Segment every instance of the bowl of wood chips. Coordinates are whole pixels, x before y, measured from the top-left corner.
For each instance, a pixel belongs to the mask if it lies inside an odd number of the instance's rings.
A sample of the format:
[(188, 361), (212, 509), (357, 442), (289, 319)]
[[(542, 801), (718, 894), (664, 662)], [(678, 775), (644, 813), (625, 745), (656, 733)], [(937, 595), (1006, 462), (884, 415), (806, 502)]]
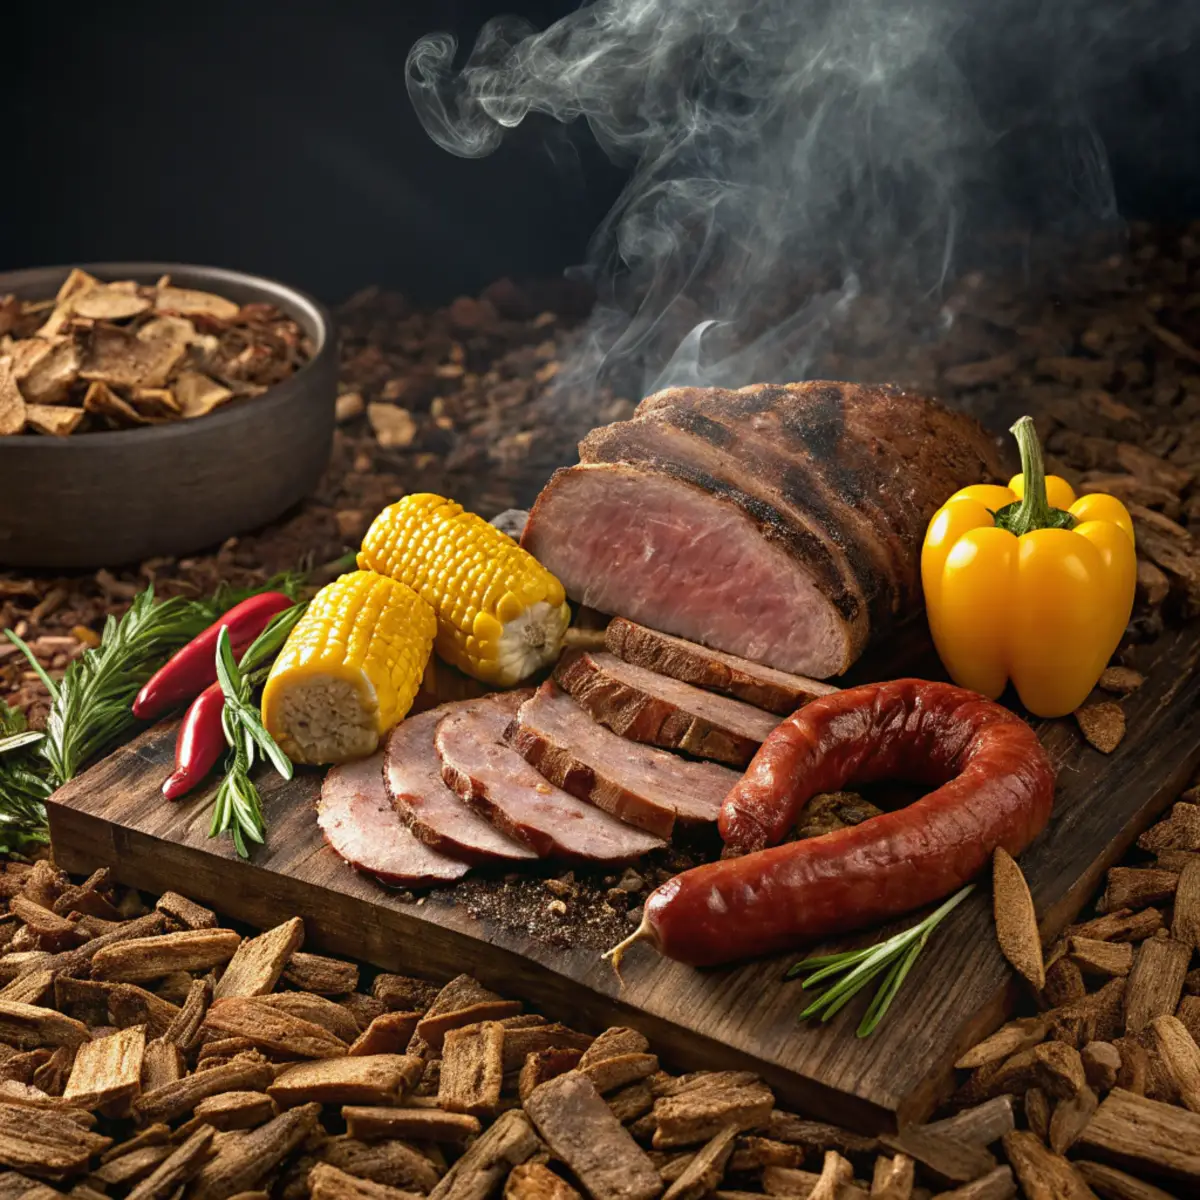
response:
[(95, 568), (196, 552), (279, 517), (314, 488), (328, 460), (332, 441), (336, 393), (336, 346), (329, 315), (316, 301), (284, 284), (226, 269), (159, 263), (106, 263), (0, 273), (0, 567)]

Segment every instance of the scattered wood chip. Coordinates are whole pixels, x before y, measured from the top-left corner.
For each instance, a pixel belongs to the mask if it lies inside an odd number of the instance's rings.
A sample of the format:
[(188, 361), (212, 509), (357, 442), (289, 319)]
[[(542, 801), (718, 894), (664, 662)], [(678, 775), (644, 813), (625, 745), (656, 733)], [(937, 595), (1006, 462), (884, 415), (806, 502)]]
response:
[(100, 948), (92, 960), (93, 976), (117, 982), (141, 982), (159, 978), (175, 970), (204, 971), (228, 962), (237, 951), (242, 938), (233, 931), (217, 929), (200, 929), (120, 942)]
[(274, 1073), (269, 1064), (262, 1062), (235, 1062), (201, 1071), (145, 1092), (134, 1103), (135, 1113), (143, 1123), (163, 1121), (169, 1122), (191, 1112), (202, 1100), (231, 1091), (263, 1091), (274, 1079)]
[(1011, 1166), (1001, 1166), (977, 1180), (953, 1190), (940, 1193), (937, 1200), (1010, 1200), (1017, 1195), (1017, 1188)]
[(348, 1053), (352, 1056), (401, 1053), (409, 1044), (421, 1017), (421, 1013), (389, 1012), (376, 1017), (365, 1030), (353, 1040)]
[(541, 1163), (529, 1162), (514, 1168), (505, 1184), (504, 1200), (577, 1200), (581, 1194), (560, 1176)]
[(1145, 1098), (1117, 1087), (1107, 1096), (1075, 1144), (1077, 1154), (1091, 1152), (1124, 1168), (1145, 1172), (1153, 1178), (1179, 1181), (1195, 1191), (1200, 1184), (1200, 1116), (1185, 1109)]
[(89, 1132), (64, 1112), (0, 1103), (0, 1165), (41, 1177), (56, 1178), (82, 1171), (92, 1157), (106, 1150), (112, 1143), (112, 1139)]
[(1038, 993), (1045, 986), (1045, 970), (1035, 910), (1026, 880), (1017, 863), (1002, 847), (997, 847), (993, 859), (993, 907), (997, 938), (1002, 952), (1010, 964)]
[(1079, 708), (1074, 714), (1084, 737), (1093, 747), (1106, 754), (1112, 753), (1123, 739), (1126, 727), (1124, 711), (1118, 703), (1111, 701), (1104, 701)]
[[(373, 980), (371, 996), (383, 1003), (387, 1011), (416, 1011), (427, 1013), (445, 989), (439, 989), (438, 985), (422, 979), (390, 973), (381, 973)], [(462, 1006), (453, 1003), (451, 1007)]]
[[(519, 1110), (511, 1110), (502, 1114), (467, 1150), (452, 1166), (430, 1194), (430, 1200), (478, 1200), (491, 1195), (505, 1178), (511, 1169), (529, 1160), (538, 1151), (540, 1144), (527, 1116)], [(656, 1191), (646, 1195), (655, 1197), (662, 1188), (655, 1172)]]
[(587, 1046), (578, 1066), (584, 1070), (605, 1059), (623, 1055), (648, 1053), (650, 1048), (649, 1042), (641, 1033), (628, 1027), (614, 1026), (605, 1030)]
[(1191, 1034), (1179, 1019), (1169, 1014), (1155, 1017), (1149, 1024), (1153, 1045), (1174, 1084), (1183, 1105), (1194, 1113), (1200, 1113), (1200, 1050)]
[(992, 1171), (997, 1164), (994, 1156), (981, 1146), (968, 1144), (920, 1126), (901, 1129), (897, 1134), (880, 1136), (881, 1144), (910, 1158), (921, 1165), (925, 1174), (942, 1186), (951, 1187), (972, 1181)]
[(505, 1072), (521, 1068), (530, 1054), (550, 1050), (575, 1049), (585, 1054), (594, 1042), (591, 1036), (577, 1032), (564, 1025), (544, 1023), (540, 1025), (517, 1028), (505, 1026), (503, 1062)]
[(1045, 1147), (1034, 1134), (1026, 1131), (1014, 1131), (1004, 1136), (1003, 1145), (1007, 1156), (1025, 1194), (1031, 1200), (1095, 1200), (1090, 1190), (1068, 1161)]
[(768, 1123), (774, 1104), (773, 1093), (762, 1083), (741, 1086), (721, 1087), (699, 1087), (681, 1094), (657, 1099), (653, 1112), (658, 1126), (652, 1141), (656, 1150), (706, 1141), (728, 1124), (734, 1125), (739, 1131), (758, 1128)]
[(283, 1109), (309, 1101), (343, 1104), (382, 1104), (396, 1101), (404, 1088), (412, 1088), (420, 1079), (424, 1064), (416, 1056), (394, 1055), (349, 1057), (296, 1064), (284, 1070), (266, 1090)]
[(655, 1102), (655, 1098), (647, 1081), (639, 1081), (607, 1096), (606, 1101), (614, 1115), (623, 1124), (627, 1124), (650, 1112)]
[[(353, 1015), (344, 1007), (324, 997), (315, 994), (296, 992), (283, 992), (257, 997), (259, 1003), (281, 1012), (322, 1027), (335, 1037), (347, 1043), (355, 1042), (361, 1036)], [(397, 1052), (404, 1050), (402, 1045)]]
[(1138, 848), (1157, 854), (1170, 850), (1200, 851), (1200, 804), (1179, 802), (1173, 806), (1168, 817), (1154, 825), (1140, 836), (1137, 841)]
[(1099, 1093), (1105, 1092), (1115, 1085), (1121, 1066), (1122, 1061), (1120, 1052), (1113, 1044), (1103, 1041), (1092, 1041), (1085, 1044), (1080, 1053), (1088, 1085)]
[(231, 997), (213, 1002), (204, 1019), (204, 1028), (246, 1038), (261, 1048), (278, 1054), (295, 1058), (334, 1058), (346, 1055), (349, 1046), (323, 1027), (285, 1012), (255, 997)]
[(409, 1138), (421, 1141), (464, 1143), (481, 1132), (482, 1127), (478, 1118), (465, 1114), (447, 1112), (441, 1109), (405, 1108), (348, 1105), (341, 1110), (350, 1136), (365, 1141), (394, 1138)]
[(256, 937), (242, 942), (218, 982), (214, 994), (217, 1000), (230, 997), (263, 996), (274, 989), (293, 954), (303, 944), (304, 928), (302, 920), (296, 917)]
[(96, 1108), (114, 1101), (127, 1099), (136, 1094), (140, 1087), (142, 1064), (145, 1048), (145, 1027), (137, 1026), (112, 1035), (84, 1043), (78, 1049), (72, 1071), (64, 1093), (64, 1099), (86, 1109)]
[(803, 1147), (808, 1154), (822, 1155), (826, 1149), (837, 1149), (840, 1154), (867, 1167), (879, 1151), (878, 1139), (861, 1135), (830, 1124), (809, 1120), (781, 1110), (773, 1110), (770, 1115), (765, 1132), (769, 1138)]
[(1041, 1015), (1027, 1018), (1019, 1018), (1003, 1026), (993, 1034), (979, 1043), (956, 1061), (954, 1065), (959, 1069), (973, 1069), (989, 1063), (1001, 1061), (1019, 1052), (1030, 1049), (1044, 1040), (1048, 1029), (1047, 1019)]
[(939, 1121), (929, 1123), (924, 1127), (927, 1132), (947, 1137), (966, 1145), (986, 1147), (998, 1142), (1004, 1134), (1015, 1127), (1013, 1099), (1010, 1095), (1003, 1095), (978, 1105), (965, 1109), (954, 1115)]
[[(626, 1129), (617, 1121), (589, 1079), (577, 1072), (570, 1072), (538, 1087), (525, 1102), (525, 1111), (555, 1156), (565, 1162), (593, 1200), (651, 1200), (659, 1195), (662, 1187), (657, 1171)], [(764, 1121), (770, 1110), (769, 1105), (762, 1117)], [(702, 1136), (695, 1141), (707, 1140)]]
[(322, 1145), (319, 1152), (322, 1159), (350, 1174), (393, 1187), (408, 1188), (424, 1193), (436, 1186), (440, 1173), (431, 1160), (402, 1141), (381, 1141), (365, 1143), (351, 1137), (342, 1136), (331, 1139)]
[(519, 1013), (522, 1006), (519, 1002), (497, 998), (480, 1001), (463, 1007), (435, 1012), (436, 1004), (418, 1024), (415, 1035), (434, 1050), (440, 1050), (445, 1036), (451, 1030), (474, 1024), (495, 1021)]
[(165, 892), (156, 903), (156, 910), (176, 921), (186, 929), (195, 930), (215, 928), (218, 924), (216, 913), (174, 892)]
[(0, 1041), (17, 1048), (33, 1048), (45, 1046), (78, 1046), (91, 1039), (91, 1033), (87, 1026), (52, 1009), (6, 1000), (0, 1000)]
[(518, 1093), (522, 1102), (540, 1085), (575, 1068), (581, 1060), (582, 1052), (577, 1049), (551, 1049), (528, 1054), (521, 1068), (518, 1083)]
[(1106, 1200), (1175, 1200), (1169, 1193), (1106, 1164), (1084, 1161), (1074, 1163), (1076, 1169), (1093, 1191)]
[(650, 1076), (658, 1070), (658, 1057), (652, 1054), (625, 1054), (602, 1059), (585, 1068), (581, 1065), (578, 1069), (591, 1080), (601, 1094), (605, 1094)]
[(183, 1057), (179, 1048), (174, 1044), (163, 1039), (157, 1039), (147, 1042), (143, 1061), (141, 1086), (143, 1093), (151, 1092), (167, 1084), (178, 1081), (183, 1076)]
[(266, 1124), (247, 1133), (227, 1135), (231, 1140), (221, 1141), (217, 1154), (197, 1175), (190, 1191), (190, 1200), (225, 1200), (250, 1189), (267, 1175), (315, 1130), (320, 1116), (320, 1105), (309, 1104), (282, 1114)]
[(911, 1197), (914, 1183), (914, 1160), (905, 1154), (897, 1154), (893, 1157), (881, 1156), (876, 1159), (870, 1191), (871, 1200), (907, 1200)]
[(145, 1025), (147, 1038), (163, 1037), (172, 1026), (180, 1012), (179, 1007), (144, 989), (132, 984), (117, 984), (111, 990), (107, 997), (108, 1013), (112, 1025), (123, 1029), (138, 1025)]
[(1156, 937), (1144, 941), (1139, 948), (1128, 981), (1125, 997), (1125, 1032), (1137, 1034), (1146, 1027), (1155, 1016), (1173, 1014), (1180, 998), (1191, 955), (1191, 947), (1173, 939)]
[(727, 1164), (733, 1151), (738, 1130), (733, 1126), (728, 1126), (717, 1134), (693, 1156), (684, 1170), (666, 1191), (662, 1200), (698, 1200), (709, 1193), (723, 1178)]
[(283, 971), (283, 979), (299, 990), (324, 995), (343, 995), (354, 991), (358, 988), (359, 970), (355, 964), (307, 952), (296, 951)]
[(1200, 857), (1196, 861), (1188, 863), (1181, 872), (1175, 896), (1171, 933), (1173, 940), (1200, 951)]
[(503, 1080), (503, 1050), (506, 1031), (498, 1022), (489, 1021), (448, 1031), (444, 1037), (442, 1064), (438, 1092), (438, 1103), (444, 1110), (480, 1116), (494, 1115), (499, 1106)]
[(1132, 944), (1125, 942), (1115, 942), (1074, 936), (1069, 939), (1069, 952), (1072, 959), (1084, 974), (1109, 978), (1127, 975), (1132, 968), (1134, 951)]
[(253, 1128), (278, 1115), (279, 1109), (271, 1097), (260, 1092), (248, 1091), (230, 1091), (206, 1098), (196, 1105), (191, 1126), (208, 1125), (219, 1131), (237, 1130)]
[(171, 1155), (172, 1147), (161, 1144), (142, 1147), (115, 1158), (95, 1169), (88, 1178), (99, 1186), (121, 1187), (131, 1185), (149, 1176), (166, 1159)]
[(307, 1181), (310, 1191), (311, 1200), (415, 1200), (416, 1194), (353, 1176), (327, 1163), (317, 1163), (309, 1172)]
[(1178, 884), (1179, 873), (1155, 868), (1136, 868), (1114, 867), (1108, 871), (1106, 891), (1097, 905), (1099, 912), (1110, 913), (1119, 910), (1138, 909), (1172, 900)]
[(1045, 1003), (1056, 1008), (1084, 999), (1088, 994), (1079, 965), (1068, 957), (1061, 957), (1054, 960), (1046, 970), (1045, 984), (1042, 990), (1042, 998)]
[(1075, 1096), (1062, 1099), (1055, 1104), (1048, 1127), (1048, 1140), (1050, 1148), (1056, 1154), (1065, 1155), (1094, 1114), (1099, 1104), (1099, 1097), (1090, 1087), (1084, 1086)]

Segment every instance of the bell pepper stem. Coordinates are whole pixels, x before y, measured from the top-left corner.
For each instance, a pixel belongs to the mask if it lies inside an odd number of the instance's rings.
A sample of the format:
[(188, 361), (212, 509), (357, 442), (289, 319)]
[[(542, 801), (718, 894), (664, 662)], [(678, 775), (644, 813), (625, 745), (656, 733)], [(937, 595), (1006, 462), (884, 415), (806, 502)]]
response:
[(1017, 442), (1020, 455), (1023, 481), (1023, 497), (1019, 502), (1002, 509), (997, 523), (1018, 537), (1035, 530), (1052, 527), (1072, 527), (1075, 522), (1071, 514), (1050, 506), (1047, 493), (1044, 460), (1033, 417), (1027, 415), (1020, 418), (1010, 429)]

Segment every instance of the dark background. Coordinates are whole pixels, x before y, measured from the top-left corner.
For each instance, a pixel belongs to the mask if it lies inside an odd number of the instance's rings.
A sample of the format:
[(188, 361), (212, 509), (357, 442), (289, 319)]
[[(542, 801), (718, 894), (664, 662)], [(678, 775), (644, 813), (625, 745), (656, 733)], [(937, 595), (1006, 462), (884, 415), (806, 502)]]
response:
[[(528, 123), (490, 159), (462, 161), (438, 149), (418, 126), (404, 88), (404, 61), (413, 40), (431, 29), (452, 29), (468, 47), (486, 16), (517, 9), (541, 27), (575, 6), (558, 0), (394, 0), (212, 0), (188, 7), (134, 0), (104, 4), (64, 1), (6, 14), (3, 188), (0, 192), (0, 269), (48, 263), (111, 259), (159, 259), (216, 263), (279, 276), (334, 302), (370, 282), (396, 287), (425, 303), (476, 290), (499, 276), (545, 277), (584, 257), (588, 236), (619, 192), (622, 177), (591, 144), (585, 131)], [(1200, 214), (1200, 77), (1186, 45), (1168, 44), (1087, 98), (1087, 112), (1108, 146), (1123, 216), (1173, 219)]]

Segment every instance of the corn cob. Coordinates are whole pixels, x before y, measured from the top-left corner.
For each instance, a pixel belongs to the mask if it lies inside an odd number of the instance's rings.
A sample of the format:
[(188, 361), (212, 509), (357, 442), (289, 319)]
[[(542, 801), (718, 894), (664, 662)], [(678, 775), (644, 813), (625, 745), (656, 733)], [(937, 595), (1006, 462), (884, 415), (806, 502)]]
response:
[(437, 617), (436, 651), (442, 658), (473, 677), (498, 686), (512, 685), (557, 659), (570, 616), (562, 583), (509, 537), (460, 505), (435, 494), (411, 494), (380, 513), (367, 532), (358, 559), (359, 566), (381, 572), (412, 587), (431, 605)]
[(431, 608), (409, 588), (385, 576), (368, 571), (357, 571), (344, 575), (321, 590), (287, 640), (270, 673), (262, 695), (263, 723), (290, 759), (298, 763), (317, 764), (343, 762), (373, 754), (382, 735), (405, 716), (411, 706), (430, 656), (437, 625)]

